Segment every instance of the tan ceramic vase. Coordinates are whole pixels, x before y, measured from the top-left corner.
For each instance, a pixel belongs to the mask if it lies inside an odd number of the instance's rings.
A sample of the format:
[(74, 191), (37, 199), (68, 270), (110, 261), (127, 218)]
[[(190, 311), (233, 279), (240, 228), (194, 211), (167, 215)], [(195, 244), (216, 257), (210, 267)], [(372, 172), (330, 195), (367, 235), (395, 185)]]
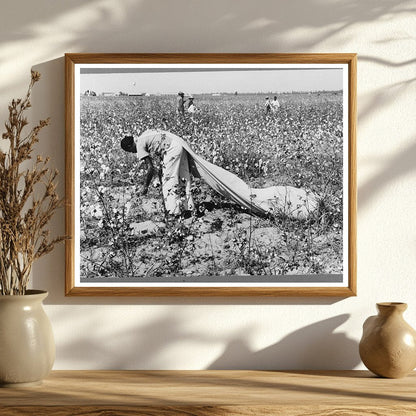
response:
[(368, 369), (377, 375), (390, 378), (400, 378), (405, 376), (411, 372), (416, 366), (416, 331), (403, 319), (403, 313), (407, 308), (407, 304), (403, 303), (377, 303), (378, 315), (369, 317), (364, 323), (363, 328), (363, 335), (359, 345), (359, 350), (360, 356), (363, 362)]
[(47, 297), (48, 293), (43, 291), (28, 290), (25, 295), (5, 296), (0, 295), (0, 387), (9, 387), (39, 384), (48, 374), (52, 368), (55, 357), (55, 346), (51, 324), (43, 308), (42, 301)]

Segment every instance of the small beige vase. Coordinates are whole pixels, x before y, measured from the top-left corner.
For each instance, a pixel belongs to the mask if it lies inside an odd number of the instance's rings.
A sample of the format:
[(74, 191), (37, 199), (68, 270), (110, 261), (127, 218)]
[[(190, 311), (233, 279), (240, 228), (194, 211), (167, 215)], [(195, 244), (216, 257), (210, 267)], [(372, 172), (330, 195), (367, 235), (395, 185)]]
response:
[(29, 386), (39, 384), (49, 373), (52, 368), (55, 358), (55, 346), (51, 324), (43, 308), (42, 301), (47, 297), (48, 293), (44, 291), (28, 290), (25, 295), (5, 296), (0, 296), (0, 387)]
[(403, 313), (407, 308), (407, 304), (403, 303), (377, 303), (378, 315), (369, 317), (364, 323), (363, 328), (363, 335), (359, 345), (359, 350), (360, 356), (363, 362), (368, 369), (377, 375), (389, 378), (400, 378), (405, 376), (411, 372), (416, 366), (416, 331), (403, 319)]

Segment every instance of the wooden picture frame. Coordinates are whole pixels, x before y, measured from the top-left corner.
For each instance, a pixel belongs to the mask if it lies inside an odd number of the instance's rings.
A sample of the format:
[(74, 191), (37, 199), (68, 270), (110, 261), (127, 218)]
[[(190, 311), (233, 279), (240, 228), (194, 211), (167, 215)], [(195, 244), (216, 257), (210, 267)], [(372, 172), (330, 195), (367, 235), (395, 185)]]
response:
[[(70, 237), (66, 242), (66, 278), (65, 291), (67, 296), (325, 296), (344, 297), (356, 295), (356, 54), (71, 54), (65, 54), (66, 118), (66, 234)], [(236, 99), (240, 110), (248, 114), (244, 129), (252, 132), (253, 140), (262, 135), (275, 147), (272, 140), (285, 136), (277, 156), (289, 166), (278, 179), (300, 187), (307, 182), (303, 176), (299, 181), (290, 173), (292, 165), (301, 172), (311, 159), (316, 159), (314, 171), (308, 171), (309, 181), (314, 182), (314, 173), (332, 163), (337, 173), (325, 179), (325, 187), (337, 182), (336, 197), (326, 188), (320, 203), (327, 204), (310, 225), (308, 217), (294, 219), (294, 231), (284, 231), (283, 236), (292, 235), (291, 246), (303, 253), (299, 261), (286, 245), (272, 248), (269, 234), (256, 255), (271, 251), (274, 261), (260, 270), (283, 270), (290, 265), (291, 274), (277, 273), (270, 276), (252, 273), (242, 275), (236, 259), (223, 276), (204, 275), (200, 281), (192, 271), (212, 267), (203, 262), (206, 257), (215, 263), (214, 252), (193, 260), (190, 280), (186, 281), (188, 270), (182, 269), (178, 278), (169, 274), (169, 264), (178, 264), (159, 259), (178, 252), (165, 254), (157, 250), (156, 239), (138, 251), (136, 243), (152, 233), (152, 221), (128, 224), (134, 234), (131, 253), (126, 258), (133, 270), (131, 279), (120, 277), (121, 259), (111, 251), (115, 244), (121, 247), (131, 237), (117, 233), (126, 223), (111, 224), (121, 215), (126, 222), (126, 210), (131, 204), (117, 198), (121, 181), (129, 175), (132, 187), (139, 183), (140, 173), (132, 155), (124, 154), (115, 144), (132, 129), (135, 141), (139, 125), (152, 123), (144, 109), (172, 108), (171, 124), (176, 130), (185, 131), (181, 123), (195, 123), (185, 127), (200, 138), (227, 120), (227, 126), (235, 131), (239, 122), (228, 121), (239, 117), (238, 112), (222, 115), (221, 107), (225, 101), (233, 108)], [(203, 107), (199, 116), (175, 114), (177, 94), (183, 88), (194, 88), (195, 99)], [(282, 104), (280, 114), (274, 120), (265, 95), (278, 96)], [(241, 249), (241, 262), (253, 261), (247, 267), (251, 271), (260, 266), (252, 259), (254, 243), (252, 247)], [(153, 254), (158, 255), (157, 272), (149, 266), (135, 281), (135, 274)], [(116, 204), (107, 207), (113, 211), (104, 222), (100, 192)], [(123, 160), (123, 169), (109, 162), (97, 163), (109, 148), (107, 153)], [(251, 222), (254, 215), (243, 208), (242, 213), (226, 214)], [(255, 164), (258, 171), (265, 172), (264, 159), (247, 158)], [(224, 223), (219, 213), (209, 225), (211, 230)], [(279, 230), (289, 224), (274, 217), (273, 227)], [(315, 148), (320, 151), (296, 150), (296, 143)], [(128, 193), (134, 199), (133, 210), (137, 209), (138, 192)], [(235, 254), (238, 241), (231, 240), (234, 234), (228, 237)], [(220, 114), (210, 114), (210, 104), (214, 103)], [(189, 257), (198, 251), (197, 243), (192, 243)], [(165, 187), (163, 180), (149, 191), (156, 195), (156, 187)], [(140, 281), (154, 272), (154, 281)], [(331, 264), (338, 273), (324, 272)], [(307, 227), (321, 227), (315, 235)], [(333, 151), (335, 156), (317, 157)], [(135, 263), (139, 257), (145, 259), (139, 266)], [(138, 77), (138, 84), (131, 82), (133, 75)], [(259, 141), (254, 151), (260, 151), (262, 146)], [(294, 146), (293, 156), (287, 156), (288, 151)], [(196, 237), (187, 235), (188, 241), (195, 241)], [(308, 268), (318, 273), (302, 273)], [(259, 180), (266, 180), (267, 174), (263, 173)], [(130, 172), (124, 163), (132, 163)], [(268, 78), (275, 81), (263, 86)], [(326, 263), (321, 251), (330, 259)], [(169, 233), (163, 228), (163, 239)], [(210, 149), (204, 157), (214, 154)], [(224, 163), (221, 168), (233, 168)], [(153, 204), (161, 202), (156, 196)], [(188, 260), (184, 254), (181, 264)], [(240, 85), (233, 82), (240, 77)], [(91, 236), (85, 237), (87, 228)]]

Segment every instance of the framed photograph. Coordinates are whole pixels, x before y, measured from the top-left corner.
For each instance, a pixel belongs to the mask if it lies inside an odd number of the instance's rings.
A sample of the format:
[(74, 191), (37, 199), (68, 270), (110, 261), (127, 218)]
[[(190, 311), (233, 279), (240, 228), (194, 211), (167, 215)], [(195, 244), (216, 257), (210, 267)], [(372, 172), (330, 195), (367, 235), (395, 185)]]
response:
[(66, 232), (69, 238), (66, 244), (66, 294), (84, 296), (354, 296), (356, 290), (356, 54), (66, 54)]

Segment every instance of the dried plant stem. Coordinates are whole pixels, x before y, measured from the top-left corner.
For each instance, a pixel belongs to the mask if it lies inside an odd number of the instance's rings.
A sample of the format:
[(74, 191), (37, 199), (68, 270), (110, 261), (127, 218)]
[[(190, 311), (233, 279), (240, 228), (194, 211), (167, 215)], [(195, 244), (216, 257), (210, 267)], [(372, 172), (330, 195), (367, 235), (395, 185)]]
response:
[(24, 114), (27, 109), (31, 107), (30, 98), (33, 86), (41, 78), (38, 72), (32, 71), (31, 79), (26, 96), (22, 99), (13, 100), (9, 106), (9, 115), (8, 120), (5, 124), (6, 131), (2, 136), (3, 140), (9, 141), (9, 149), (5, 152), (0, 151), (0, 285), (0, 295), (24, 295), (28, 285), (33, 262), (40, 257), (52, 251), (56, 243), (61, 241), (66, 237), (62, 236), (50, 239), (49, 232), (46, 227), (56, 210), (63, 202), (56, 193), (56, 185), (57, 171), (51, 172), (48, 165), (49, 159), (38, 156), (32, 167), (24, 169), (24, 164), (32, 159), (33, 148), (39, 140), (38, 136), (41, 129), (49, 124), (50, 119), (42, 120), (23, 137), (23, 131), (28, 122)]

